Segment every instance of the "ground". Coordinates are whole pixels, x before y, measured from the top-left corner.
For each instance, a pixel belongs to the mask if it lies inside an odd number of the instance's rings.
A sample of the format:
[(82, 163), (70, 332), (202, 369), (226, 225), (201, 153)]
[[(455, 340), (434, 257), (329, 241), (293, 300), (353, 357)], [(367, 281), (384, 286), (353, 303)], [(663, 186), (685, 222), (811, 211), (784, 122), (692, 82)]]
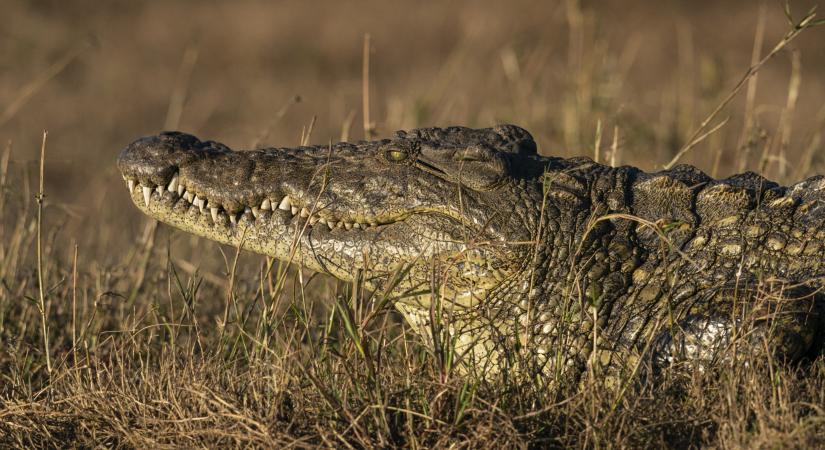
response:
[[(133, 209), (113, 161), (120, 149), (137, 137), (175, 128), (241, 148), (356, 139), (416, 126), (518, 124), (532, 131), (543, 155), (587, 155), (612, 164), (633, 164), (652, 171), (670, 162), (714, 109), (733, 91), (748, 67), (778, 44), (791, 26), (780, 2), (673, 0), (660, 5), (639, 1), (391, 2), (154, 2), (30, 1), (0, 0), (0, 339), (0, 446), (7, 447), (202, 447), (234, 446), (475, 447), (481, 444), (520, 447), (811, 447), (825, 444), (825, 358), (787, 367), (739, 357), (722, 366), (686, 377), (664, 375), (654, 384), (640, 378), (606, 383), (594, 372), (580, 385), (510, 378), (479, 382), (454, 369), (447, 340), (430, 353), (376, 294), (322, 277), (159, 226)], [(717, 177), (752, 169), (785, 183), (825, 171), (821, 137), (825, 124), (825, 27), (804, 31), (767, 62), (705, 129), (727, 122), (680, 158)], [(42, 131), (47, 130), (42, 205), (37, 202)], [(788, 11), (797, 23), (816, 2), (793, 1)], [(369, 40), (369, 98), (363, 98), (365, 35)]]

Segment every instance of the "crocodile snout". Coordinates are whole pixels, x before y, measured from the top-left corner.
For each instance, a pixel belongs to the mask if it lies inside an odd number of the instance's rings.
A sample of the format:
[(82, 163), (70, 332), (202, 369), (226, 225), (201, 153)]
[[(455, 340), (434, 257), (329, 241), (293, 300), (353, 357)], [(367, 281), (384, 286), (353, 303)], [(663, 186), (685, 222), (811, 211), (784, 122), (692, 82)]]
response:
[(178, 132), (164, 132), (157, 135), (141, 138), (128, 145), (120, 154), (117, 161), (118, 167), (124, 177), (130, 179), (135, 179), (141, 183), (158, 185), (167, 184), (180, 167), (204, 156), (206, 151), (220, 152), (220, 148), (205, 148), (203, 143), (194, 136)]

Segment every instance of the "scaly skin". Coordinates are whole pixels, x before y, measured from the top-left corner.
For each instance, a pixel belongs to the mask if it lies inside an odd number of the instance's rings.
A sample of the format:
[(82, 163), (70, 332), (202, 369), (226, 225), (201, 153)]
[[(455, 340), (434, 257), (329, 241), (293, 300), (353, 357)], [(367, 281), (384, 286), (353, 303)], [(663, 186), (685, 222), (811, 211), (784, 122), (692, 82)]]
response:
[(405, 275), (395, 287), (396, 306), (422, 335), (429, 336), (432, 306), (444, 307), (465, 368), (482, 376), (513, 369), (552, 376), (577, 377), (589, 366), (613, 373), (637, 369), (646, 356), (655, 368), (677, 361), (708, 363), (737, 351), (767, 348), (774, 358), (796, 360), (821, 343), (825, 243), (825, 177), (815, 177), (785, 188), (752, 173), (715, 181), (690, 165), (650, 174), (631, 167), (606, 167), (585, 158), (564, 159), (538, 156), (533, 138), (523, 129), (505, 124), (491, 129), (431, 128), (399, 132), (391, 139), (351, 144), (234, 152), (220, 144), (180, 133), (164, 133), (136, 141), (123, 150), (117, 162), (136, 205), (147, 214), (182, 230), (288, 261), (349, 281), (360, 269), (371, 289), (383, 289), (395, 273)]

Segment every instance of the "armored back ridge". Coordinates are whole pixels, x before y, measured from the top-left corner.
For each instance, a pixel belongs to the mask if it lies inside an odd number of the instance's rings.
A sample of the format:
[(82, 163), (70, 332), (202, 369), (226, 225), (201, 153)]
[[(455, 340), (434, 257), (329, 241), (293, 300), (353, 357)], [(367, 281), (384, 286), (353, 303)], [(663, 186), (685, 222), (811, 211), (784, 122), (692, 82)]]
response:
[[(383, 289), (395, 274), (404, 274), (397, 286), (397, 308), (422, 336), (429, 336), (432, 301), (451, 305), (450, 331), (456, 336), (463, 366), (483, 377), (506, 369), (578, 377), (589, 364), (613, 373), (631, 369), (648, 360), (654, 368), (680, 361), (710, 364), (734, 351), (764, 349), (777, 359), (795, 360), (821, 345), (825, 300), (820, 293), (825, 273), (825, 177), (815, 177), (785, 188), (750, 172), (715, 181), (691, 165), (651, 174), (632, 167), (608, 167), (584, 158), (565, 159), (539, 156), (531, 134), (516, 126), (504, 125), (486, 129), (428, 128), (399, 132), (389, 139), (297, 148), (277, 148), (239, 152), (181, 133), (164, 133), (135, 141), (122, 151), (117, 162), (134, 202), (144, 213), (185, 231), (284, 260), (349, 281), (361, 270), (370, 289)], [(513, 358), (515, 351), (526, 352), (527, 358)]]

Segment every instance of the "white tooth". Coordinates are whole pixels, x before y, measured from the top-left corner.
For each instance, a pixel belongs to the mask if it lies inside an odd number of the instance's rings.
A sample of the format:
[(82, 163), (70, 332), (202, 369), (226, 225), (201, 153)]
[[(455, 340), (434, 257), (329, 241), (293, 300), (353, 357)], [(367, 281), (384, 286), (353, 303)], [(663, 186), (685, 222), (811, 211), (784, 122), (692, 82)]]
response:
[(261, 204), (260, 209), (265, 210), (270, 210), (271, 208), (271, 201), (268, 199), (264, 199), (262, 203)]
[(235, 214), (234, 213), (230, 213), (229, 215), (230, 221), (232, 224), (233, 225), (237, 225), (237, 219)]
[(301, 209), (300, 213), (301, 217), (309, 217), (310, 213), (308, 209), (307, 211), (307, 207), (306, 209), (305, 207)]
[(257, 219), (260, 217), (261, 213), (259, 208), (255, 207), (254, 207), (250, 209), (252, 210), (251, 211), (256, 220)]
[(331, 229), (333, 228), (329, 222), (325, 222), (324, 224), (326, 225), (329, 230), (333, 230)]
[(289, 196), (285, 196), (279, 204), (278, 207), (280, 210), (289, 211), (291, 210), (291, 202)]
[(242, 214), (247, 214), (252, 212), (250, 208), (249, 207), (245, 207), (244, 213)]
[(204, 210), (205, 204), (205, 200), (200, 198), (196, 195), (195, 196), (193, 200), (193, 204), (199, 208), (201, 212), (201, 214)]
[(215, 207), (211, 207), (210, 210), (211, 215), (213, 222), (217, 223), (218, 219), (218, 216), (219, 208)]
[(190, 192), (188, 191), (186, 192), (185, 192), (183, 196), (185, 200), (192, 204), (193, 201), (195, 196)]
[(162, 186), (158, 185), (156, 188), (158, 195), (162, 197), (162, 195), (164, 191)]
[(345, 229), (348, 230), (352, 229), (353, 225), (352, 223), (345, 222), (344, 225)]
[(296, 206), (291, 206), (291, 214), (293, 215), (297, 214), (299, 210), (298, 209)]
[(127, 186), (130, 193), (130, 194), (134, 191), (136, 183), (135, 184), (135, 180), (130, 179), (128, 180), (127, 181)]
[(352, 224), (352, 227), (355, 228), (359, 229), (361, 228), (361, 224), (357, 222), (356, 222)]
[(170, 192), (174, 193), (177, 191), (178, 185), (178, 177), (176, 174), (171, 180), (168, 185), (167, 190)]
[(149, 206), (152, 189), (153, 188), (151, 188), (147, 186), (143, 186), (142, 189), (143, 195), (145, 202), (146, 206)]
[(178, 196), (182, 196), (186, 190), (184, 185), (180, 184), (178, 184), (177, 188), (177, 192)]
[(309, 219), (309, 221), (310, 225), (314, 225), (316, 223), (320, 220), (317, 216), (314, 216)]

